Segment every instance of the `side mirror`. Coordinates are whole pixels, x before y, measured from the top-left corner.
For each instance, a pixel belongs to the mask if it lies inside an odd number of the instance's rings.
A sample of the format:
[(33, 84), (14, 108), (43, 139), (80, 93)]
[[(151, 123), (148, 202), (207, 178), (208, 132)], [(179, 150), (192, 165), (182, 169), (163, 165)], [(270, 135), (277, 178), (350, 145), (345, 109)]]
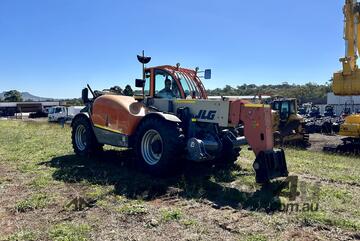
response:
[(206, 69), (204, 72), (204, 78), (207, 79), (211, 79), (211, 69)]
[(84, 104), (86, 104), (90, 102), (89, 98), (88, 97), (88, 88), (84, 88), (82, 91), (82, 100)]
[(143, 79), (136, 79), (135, 84), (135, 86), (139, 88), (143, 88), (145, 86), (145, 82), (147, 82)]

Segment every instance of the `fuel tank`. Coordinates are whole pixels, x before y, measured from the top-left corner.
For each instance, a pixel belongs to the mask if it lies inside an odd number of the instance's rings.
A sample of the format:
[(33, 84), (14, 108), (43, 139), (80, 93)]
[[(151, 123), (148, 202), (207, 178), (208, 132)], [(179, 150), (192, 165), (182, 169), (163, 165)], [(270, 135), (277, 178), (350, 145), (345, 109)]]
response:
[(136, 128), (140, 121), (145, 115), (147, 111), (145, 106), (140, 102), (136, 101), (133, 97), (117, 95), (104, 95), (97, 98), (93, 103), (91, 117), (94, 125), (99, 128), (118, 133), (126, 135), (130, 135), (134, 134)]

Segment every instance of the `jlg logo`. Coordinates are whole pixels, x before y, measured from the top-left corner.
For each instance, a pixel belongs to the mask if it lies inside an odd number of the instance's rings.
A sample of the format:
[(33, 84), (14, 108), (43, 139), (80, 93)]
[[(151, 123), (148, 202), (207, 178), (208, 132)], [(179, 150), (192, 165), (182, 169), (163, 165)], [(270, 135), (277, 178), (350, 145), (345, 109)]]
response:
[(216, 113), (216, 111), (212, 111), (200, 110), (199, 113), (193, 118), (199, 119), (210, 120), (214, 120)]

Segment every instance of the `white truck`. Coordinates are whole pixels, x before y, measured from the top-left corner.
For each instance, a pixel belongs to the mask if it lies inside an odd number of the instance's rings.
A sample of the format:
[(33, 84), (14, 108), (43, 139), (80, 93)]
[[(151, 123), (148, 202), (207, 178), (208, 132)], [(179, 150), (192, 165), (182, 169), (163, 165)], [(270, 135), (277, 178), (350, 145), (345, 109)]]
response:
[(72, 120), (76, 114), (80, 113), (80, 111), (85, 107), (83, 106), (72, 106), (68, 107), (64, 106), (54, 106), (56, 107), (51, 107), (49, 110), (48, 117), (48, 121), (51, 122), (56, 122)]

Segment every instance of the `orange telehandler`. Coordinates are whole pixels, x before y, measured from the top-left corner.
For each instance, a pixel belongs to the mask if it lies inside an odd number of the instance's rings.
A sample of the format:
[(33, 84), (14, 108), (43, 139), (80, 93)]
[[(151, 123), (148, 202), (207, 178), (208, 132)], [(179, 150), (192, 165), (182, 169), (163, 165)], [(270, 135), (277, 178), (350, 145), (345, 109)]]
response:
[[(194, 70), (181, 68), (179, 64), (175, 66), (144, 67), (150, 61), (150, 57), (138, 56), (138, 60), (143, 64), (143, 79), (136, 79), (136, 87), (141, 88), (141, 95), (132, 97), (106, 93), (93, 92), (90, 87), (83, 89), (82, 98), (86, 106), (72, 121), (72, 140), (74, 151), (80, 155), (86, 155), (101, 150), (104, 144), (135, 149), (137, 166), (148, 172), (161, 175), (170, 173), (178, 168), (179, 162), (186, 160), (198, 162), (214, 160), (222, 162), (234, 163), (237, 159), (242, 146), (249, 144), (256, 156), (253, 166), (256, 173), (256, 182), (265, 184), (274, 178), (287, 176), (288, 172), (283, 149), (274, 150), (273, 146), (272, 117), (271, 107), (267, 105), (254, 104), (238, 99), (208, 100), (206, 91), (198, 75), (198, 69)], [(88, 93), (89, 89), (94, 97), (89, 100)], [(212, 74), (207, 70), (204, 77), (208, 77)]]

